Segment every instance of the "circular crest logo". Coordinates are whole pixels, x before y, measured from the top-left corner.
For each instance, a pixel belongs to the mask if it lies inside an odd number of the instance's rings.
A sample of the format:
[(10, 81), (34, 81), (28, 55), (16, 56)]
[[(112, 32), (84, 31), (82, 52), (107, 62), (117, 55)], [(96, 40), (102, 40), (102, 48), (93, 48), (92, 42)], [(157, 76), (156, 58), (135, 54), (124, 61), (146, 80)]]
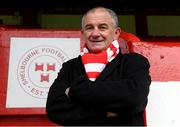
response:
[(61, 50), (58, 48), (50, 46), (38, 46), (27, 51), (22, 57), (19, 62), (17, 72), (18, 70), (17, 74), (18, 80), (21, 86), (25, 92), (34, 97), (42, 99), (46, 99), (48, 94), (49, 88), (52, 84), (54, 80), (57, 76), (58, 71), (59, 71), (62, 66), (62, 63), (68, 60), (69, 59), (67, 55)]

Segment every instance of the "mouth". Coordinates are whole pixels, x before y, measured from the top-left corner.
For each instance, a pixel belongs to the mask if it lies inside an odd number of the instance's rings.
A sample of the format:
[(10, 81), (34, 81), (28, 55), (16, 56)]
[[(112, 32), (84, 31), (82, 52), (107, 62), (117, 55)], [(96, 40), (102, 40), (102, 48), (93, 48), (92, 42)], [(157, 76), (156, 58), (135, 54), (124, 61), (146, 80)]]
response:
[(95, 43), (99, 43), (103, 41), (104, 40), (91, 40), (91, 42)]

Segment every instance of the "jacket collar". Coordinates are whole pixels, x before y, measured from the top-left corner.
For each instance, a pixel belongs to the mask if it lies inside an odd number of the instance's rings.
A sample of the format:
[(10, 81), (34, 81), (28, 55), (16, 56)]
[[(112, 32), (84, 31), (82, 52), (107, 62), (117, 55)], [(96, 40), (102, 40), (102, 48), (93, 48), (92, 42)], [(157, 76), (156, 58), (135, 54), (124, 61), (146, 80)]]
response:
[(107, 64), (103, 71), (101, 73), (97, 78), (96, 81), (101, 81), (105, 79), (116, 67), (118, 64), (119, 66), (119, 62), (120, 63), (122, 58), (122, 54), (120, 52), (116, 57), (116, 58), (111, 61), (111, 62)]

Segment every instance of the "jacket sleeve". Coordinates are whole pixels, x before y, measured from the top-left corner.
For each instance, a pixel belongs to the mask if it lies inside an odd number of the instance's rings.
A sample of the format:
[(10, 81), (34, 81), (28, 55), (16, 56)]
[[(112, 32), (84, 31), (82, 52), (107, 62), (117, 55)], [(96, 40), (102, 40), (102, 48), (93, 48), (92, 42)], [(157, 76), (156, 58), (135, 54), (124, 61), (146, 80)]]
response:
[[(149, 73), (149, 68), (150, 66), (148, 60), (144, 57), (140, 55), (134, 54), (130, 54), (124, 61), (123, 70), (123, 74), (122, 78), (118, 79), (108, 80), (93, 82), (89, 80), (88, 80), (86, 76), (79, 77), (71, 88), (70, 91), (70, 98), (80, 101), (84, 103), (88, 103), (97, 108), (100, 110), (113, 112), (117, 113), (127, 111), (131, 113), (143, 112), (147, 103), (147, 98), (149, 91), (149, 86), (151, 82), (151, 79)], [(111, 76), (113, 75), (108, 75)]]
[(70, 66), (65, 64), (63, 64), (63, 66), (54, 82), (51, 86), (48, 95), (46, 105), (46, 111), (49, 119), (53, 122), (60, 125), (74, 125), (74, 124), (79, 122), (80, 121), (85, 121), (89, 119), (95, 119), (102, 115), (100, 115), (98, 112), (87, 106), (77, 103), (76, 102), (71, 100), (65, 93), (65, 90), (71, 85), (67, 84), (71, 82), (68, 81), (69, 72), (68, 71)]

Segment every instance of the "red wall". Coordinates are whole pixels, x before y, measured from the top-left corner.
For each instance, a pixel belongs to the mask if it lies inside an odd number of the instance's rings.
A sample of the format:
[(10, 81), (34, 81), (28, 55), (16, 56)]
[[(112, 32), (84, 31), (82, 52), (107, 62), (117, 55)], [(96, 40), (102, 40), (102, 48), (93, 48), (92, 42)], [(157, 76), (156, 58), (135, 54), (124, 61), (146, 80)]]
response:
[[(44, 108), (5, 108), (6, 102), (7, 85), (8, 77), (9, 54), (10, 48), (10, 37), (49, 37), (51, 38), (56, 37), (60, 38), (63, 37), (68, 38), (79, 37), (81, 41), (83, 41), (81, 37), (80, 31), (72, 31), (50, 30), (37, 30), (23, 29), (25, 30), (19, 29), (9, 29), (1, 28), (0, 31), (0, 88), (0, 126), (12, 126), (10, 125), (17, 126), (48, 126), (46, 125), (57, 126), (50, 122), (47, 117)], [(123, 53), (130, 52), (137, 52), (143, 55), (149, 59), (151, 66), (150, 71), (153, 81), (159, 81), (180, 80), (180, 69), (179, 67), (180, 63), (180, 59), (178, 59), (180, 52), (180, 41), (174, 42), (165, 42), (167, 43), (159, 42), (140, 42), (139, 38), (138, 38), (132, 34), (127, 33), (123, 32), (120, 39), (121, 41), (120, 45)]]

